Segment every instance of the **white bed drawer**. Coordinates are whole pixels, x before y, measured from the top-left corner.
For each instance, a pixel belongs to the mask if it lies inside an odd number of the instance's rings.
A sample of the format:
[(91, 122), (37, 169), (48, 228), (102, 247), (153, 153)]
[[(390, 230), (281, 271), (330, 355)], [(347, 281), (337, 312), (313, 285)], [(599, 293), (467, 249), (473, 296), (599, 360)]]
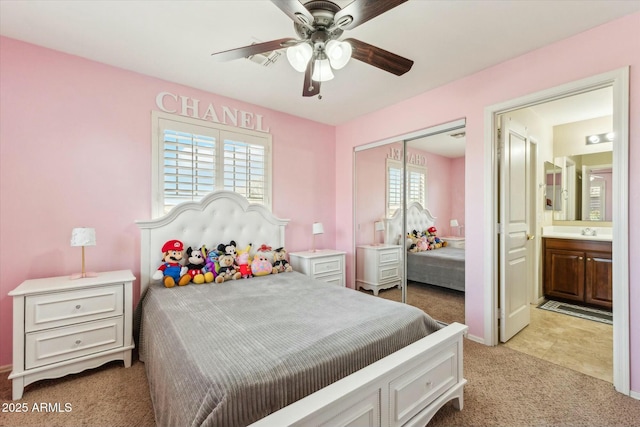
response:
[(25, 343), (27, 350), (25, 360), (25, 368), (29, 369), (58, 362), (123, 346), (123, 316), (111, 318), (82, 324), (26, 334)]
[(393, 426), (399, 426), (403, 425), (423, 408), (439, 397), (444, 392), (459, 381), (457, 372), (458, 364), (456, 344), (452, 344), (449, 348), (438, 354), (434, 360), (422, 366), (416, 366), (390, 382), (389, 389), (392, 403), (391, 410)]
[(87, 289), (30, 296), (26, 297), (25, 318), (25, 331), (29, 332), (111, 317), (123, 314), (123, 285), (108, 286), (98, 289)]

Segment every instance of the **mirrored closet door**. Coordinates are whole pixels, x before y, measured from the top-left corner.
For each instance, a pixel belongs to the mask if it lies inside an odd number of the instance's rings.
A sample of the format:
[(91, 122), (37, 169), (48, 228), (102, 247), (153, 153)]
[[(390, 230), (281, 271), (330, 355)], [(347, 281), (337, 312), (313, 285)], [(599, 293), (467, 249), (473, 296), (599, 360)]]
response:
[(354, 149), (354, 224), (355, 282), (357, 289), (380, 297), (408, 303), (421, 308), (443, 322), (464, 321), (464, 226), (465, 120), (459, 120), (406, 135), (399, 139), (377, 142)]

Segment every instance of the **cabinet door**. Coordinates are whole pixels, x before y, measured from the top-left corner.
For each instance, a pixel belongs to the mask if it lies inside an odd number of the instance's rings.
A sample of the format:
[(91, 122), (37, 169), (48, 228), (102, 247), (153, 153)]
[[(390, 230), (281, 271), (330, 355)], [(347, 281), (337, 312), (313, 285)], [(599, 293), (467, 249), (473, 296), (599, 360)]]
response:
[(586, 252), (586, 276), (585, 299), (585, 303), (596, 305), (607, 308), (612, 308), (612, 260), (611, 253), (597, 252)]
[(584, 258), (585, 254), (581, 251), (547, 249), (545, 255), (545, 273), (544, 292), (546, 296), (551, 297), (574, 301), (584, 302), (584, 269), (585, 263)]

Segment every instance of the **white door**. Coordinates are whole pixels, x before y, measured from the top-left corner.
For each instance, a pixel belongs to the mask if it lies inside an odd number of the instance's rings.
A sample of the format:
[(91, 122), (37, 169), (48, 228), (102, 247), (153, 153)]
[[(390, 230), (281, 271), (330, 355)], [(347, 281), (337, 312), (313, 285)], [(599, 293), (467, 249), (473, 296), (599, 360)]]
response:
[(531, 259), (528, 242), (533, 238), (529, 233), (530, 215), (530, 163), (531, 147), (524, 127), (504, 115), (500, 137), (499, 175), (500, 179), (500, 203), (499, 210), (500, 232), (499, 240), (500, 254), (500, 284), (499, 288), (500, 320), (500, 341), (504, 343), (529, 324), (530, 318), (528, 292), (531, 272), (530, 265)]

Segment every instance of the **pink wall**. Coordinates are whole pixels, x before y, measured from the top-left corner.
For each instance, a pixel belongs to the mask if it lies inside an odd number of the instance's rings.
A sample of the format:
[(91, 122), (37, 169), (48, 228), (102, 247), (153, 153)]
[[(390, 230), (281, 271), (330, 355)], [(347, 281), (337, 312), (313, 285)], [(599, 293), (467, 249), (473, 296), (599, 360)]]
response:
[[(466, 140), (465, 188), (465, 228), (467, 253), (479, 256), (468, 256), (466, 262), (466, 299), (475, 303), (466, 304), (466, 320), (473, 336), (484, 337), (484, 310), (490, 302), (484, 300), (482, 279), (485, 275), (483, 253), (485, 239), (489, 238), (484, 226), (485, 175), (491, 172), (484, 169), (484, 109), (489, 106), (556, 86), (630, 65), (629, 216), (630, 220), (630, 259), (640, 259), (640, 223), (635, 220), (640, 217), (640, 14), (634, 14), (593, 29), (563, 41), (547, 46), (392, 106), (352, 121), (337, 128), (336, 181), (341, 183), (336, 189), (336, 218), (350, 218), (353, 213), (351, 180), (353, 147), (375, 141), (393, 137), (463, 117), (467, 119)], [(640, 263), (630, 263), (631, 390), (640, 391), (640, 289)], [(337, 248), (348, 251), (348, 277), (351, 277), (353, 261), (352, 244), (352, 231), (347, 222), (337, 222), (336, 235)]]
[(0, 366), (11, 364), (12, 320), (11, 298), (6, 294), (26, 279), (70, 274), (80, 269), (80, 250), (69, 246), (71, 228), (79, 226), (96, 227), (98, 245), (86, 250), (88, 269), (95, 271), (130, 269), (138, 276), (140, 253), (139, 231), (133, 221), (150, 218), (151, 200), (151, 110), (157, 110), (154, 97), (163, 90), (199, 99), (204, 104), (224, 105), (262, 115), (273, 136), (273, 210), (277, 216), (292, 219), (287, 231), (288, 250), (308, 249), (311, 244), (311, 224), (315, 221), (323, 221), (325, 233), (317, 239), (318, 246), (332, 247), (334, 243), (335, 201), (335, 128), (256, 106), (6, 38), (0, 38), (0, 118), (0, 249), (3, 259), (0, 265)]

